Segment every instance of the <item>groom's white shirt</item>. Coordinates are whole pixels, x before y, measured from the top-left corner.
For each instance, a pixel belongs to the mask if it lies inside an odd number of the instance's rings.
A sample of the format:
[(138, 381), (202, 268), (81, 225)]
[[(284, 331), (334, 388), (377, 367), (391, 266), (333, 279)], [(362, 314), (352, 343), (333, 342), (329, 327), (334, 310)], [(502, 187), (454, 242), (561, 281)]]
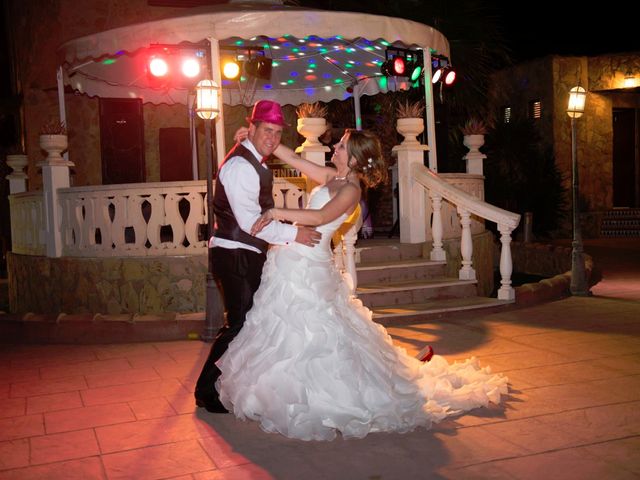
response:
[[(240, 228), (249, 234), (252, 227), (261, 214), (261, 208), (259, 203), (260, 181), (259, 177), (253, 166), (240, 156), (235, 156), (228, 159), (220, 170), (218, 175), (217, 182), (221, 182), (224, 186), (229, 203)], [(273, 221), (255, 236), (271, 244), (278, 244), (282, 245), (294, 242), (297, 234), (297, 226)], [(260, 253), (259, 249), (241, 242), (220, 238), (213, 236), (210, 241), (209, 247), (220, 247), (232, 249), (243, 248)], [(250, 141), (247, 139), (242, 142), (243, 146), (250, 150), (259, 160), (261, 156)], [(269, 168), (265, 164), (263, 168)]]

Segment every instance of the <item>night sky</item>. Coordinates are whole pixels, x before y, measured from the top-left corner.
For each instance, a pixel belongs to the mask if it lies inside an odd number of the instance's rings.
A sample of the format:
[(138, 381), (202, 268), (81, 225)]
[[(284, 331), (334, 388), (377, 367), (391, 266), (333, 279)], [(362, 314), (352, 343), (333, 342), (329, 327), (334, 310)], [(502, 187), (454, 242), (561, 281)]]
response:
[(632, 2), (609, 2), (610, 8), (588, 8), (584, 2), (569, 2), (562, 0), (554, 2), (520, 2), (516, 0), (499, 1), (499, 8), (503, 18), (505, 33), (509, 45), (512, 49), (516, 61), (540, 57), (549, 54), (572, 55), (594, 55), (640, 51), (640, 33), (638, 33), (638, 16), (630, 10)]

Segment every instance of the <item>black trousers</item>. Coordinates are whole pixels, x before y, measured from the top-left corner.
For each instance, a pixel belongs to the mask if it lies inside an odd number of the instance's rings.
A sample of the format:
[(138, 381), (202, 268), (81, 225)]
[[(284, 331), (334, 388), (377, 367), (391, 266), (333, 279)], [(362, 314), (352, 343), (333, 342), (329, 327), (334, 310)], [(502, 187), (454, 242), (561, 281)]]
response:
[(258, 253), (243, 248), (231, 249), (214, 247), (212, 252), (213, 258), (213, 271), (215, 279), (222, 290), (226, 313), (226, 323), (218, 332), (212, 345), (211, 350), (196, 384), (195, 396), (206, 401), (218, 396), (214, 386), (215, 382), (221, 373), (215, 363), (226, 351), (230, 342), (234, 339), (243, 326), (247, 313), (253, 305), (253, 297), (260, 284), (263, 266), (266, 259), (266, 254)]

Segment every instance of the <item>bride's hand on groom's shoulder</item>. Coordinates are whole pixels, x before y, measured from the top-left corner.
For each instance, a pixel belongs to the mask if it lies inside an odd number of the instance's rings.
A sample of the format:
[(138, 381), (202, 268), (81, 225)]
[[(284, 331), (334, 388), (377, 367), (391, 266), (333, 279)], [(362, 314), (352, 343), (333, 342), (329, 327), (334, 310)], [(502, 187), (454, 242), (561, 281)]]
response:
[(233, 138), (236, 143), (239, 143), (245, 140), (248, 136), (249, 129), (246, 127), (240, 127), (235, 133)]
[(259, 217), (253, 225), (250, 233), (254, 236), (265, 228), (274, 218), (272, 210), (267, 210)]

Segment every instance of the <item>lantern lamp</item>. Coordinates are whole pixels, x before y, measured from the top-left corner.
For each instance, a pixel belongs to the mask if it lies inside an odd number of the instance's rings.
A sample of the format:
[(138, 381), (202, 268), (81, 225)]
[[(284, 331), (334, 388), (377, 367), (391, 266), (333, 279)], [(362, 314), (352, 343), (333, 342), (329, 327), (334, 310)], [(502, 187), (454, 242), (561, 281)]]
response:
[(568, 103), (567, 114), (572, 118), (578, 118), (582, 116), (584, 112), (585, 108), (586, 95), (586, 91), (583, 87), (577, 86), (572, 88), (569, 93), (569, 99)]
[(196, 86), (196, 114), (201, 118), (209, 120), (213, 119), (219, 114), (218, 91), (219, 87), (215, 81), (208, 79), (203, 79)]
[(579, 178), (577, 136), (577, 118), (581, 117), (585, 111), (586, 91), (583, 87), (577, 86), (570, 89), (567, 113), (571, 119), (572, 185), (572, 215), (573, 231), (571, 273), (570, 291), (572, 295), (581, 296), (585, 296), (589, 295), (589, 288), (586, 276), (580, 220), (579, 197)]

